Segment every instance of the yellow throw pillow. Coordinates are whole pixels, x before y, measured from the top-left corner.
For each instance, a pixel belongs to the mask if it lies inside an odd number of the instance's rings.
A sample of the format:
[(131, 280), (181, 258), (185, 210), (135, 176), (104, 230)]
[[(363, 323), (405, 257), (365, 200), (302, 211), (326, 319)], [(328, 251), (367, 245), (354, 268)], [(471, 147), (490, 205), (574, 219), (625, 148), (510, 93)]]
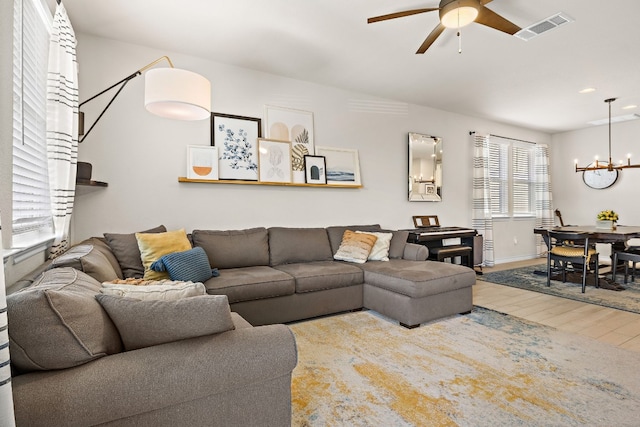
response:
[(363, 233), (358, 233), (348, 230), (343, 233), (343, 238), (340, 246), (333, 259), (350, 262), (359, 263), (365, 263), (371, 251), (377, 240), (375, 235)]
[(151, 280), (155, 280), (168, 279), (170, 275), (166, 272), (157, 272), (150, 269), (151, 264), (163, 256), (171, 253), (185, 251), (192, 248), (184, 229), (174, 231), (170, 231), (162, 233), (137, 233), (135, 234), (141, 255), (141, 259), (144, 267), (144, 279)]

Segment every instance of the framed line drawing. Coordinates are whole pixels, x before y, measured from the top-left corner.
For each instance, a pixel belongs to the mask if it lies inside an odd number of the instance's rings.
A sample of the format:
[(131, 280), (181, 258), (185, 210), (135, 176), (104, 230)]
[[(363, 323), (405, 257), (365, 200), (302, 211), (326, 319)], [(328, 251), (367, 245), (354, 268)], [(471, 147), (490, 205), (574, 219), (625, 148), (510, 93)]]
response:
[(211, 113), (211, 145), (218, 147), (219, 171), (219, 178), (229, 180), (239, 180), (258, 181), (258, 163), (257, 141), (262, 135), (262, 119), (218, 113)]
[(187, 148), (187, 179), (218, 180), (218, 151), (217, 147), (193, 145), (189, 145)]
[(304, 155), (314, 154), (314, 136), (313, 113), (306, 111), (266, 105), (265, 108), (265, 120), (266, 124), (265, 129), (266, 137), (271, 139), (291, 142), (292, 156), (292, 170), (301, 172), (304, 171)]
[(316, 155), (325, 157), (326, 165), (326, 170), (327, 184), (334, 184), (360, 186), (361, 182), (358, 152), (356, 149), (337, 148), (333, 147), (318, 146), (314, 149)]
[(305, 182), (311, 184), (327, 184), (326, 167), (326, 162), (324, 156), (306, 155), (304, 156), (305, 178)]
[(258, 141), (259, 163), (259, 181), (264, 182), (274, 182), (291, 183), (291, 143), (287, 141), (283, 141), (259, 138)]

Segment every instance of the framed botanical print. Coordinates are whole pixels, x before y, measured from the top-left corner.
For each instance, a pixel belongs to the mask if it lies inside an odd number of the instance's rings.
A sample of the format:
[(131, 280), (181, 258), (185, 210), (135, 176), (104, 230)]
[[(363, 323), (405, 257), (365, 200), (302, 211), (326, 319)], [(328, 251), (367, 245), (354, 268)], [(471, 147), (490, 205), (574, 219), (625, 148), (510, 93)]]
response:
[(287, 141), (282, 141), (260, 138), (258, 141), (259, 163), (259, 180), (263, 182), (278, 182), (287, 183), (291, 182), (291, 143)]
[(308, 111), (266, 105), (265, 108), (265, 132), (267, 138), (291, 142), (292, 158), (292, 171), (304, 172), (304, 156), (309, 155), (314, 153), (314, 136), (313, 113)]
[(306, 155), (304, 156), (305, 174), (305, 182), (311, 184), (326, 184), (327, 182), (325, 156)]
[(316, 155), (325, 157), (326, 165), (326, 176), (328, 184), (350, 185), (357, 186), (361, 185), (360, 169), (359, 165), (358, 152), (356, 149), (352, 149), (318, 146), (314, 149)]
[(258, 163), (257, 140), (262, 136), (261, 119), (256, 118), (216, 113), (211, 113), (211, 145), (218, 147), (219, 179), (258, 181)]
[(193, 145), (189, 145), (187, 148), (187, 179), (218, 180), (218, 152), (217, 147)]

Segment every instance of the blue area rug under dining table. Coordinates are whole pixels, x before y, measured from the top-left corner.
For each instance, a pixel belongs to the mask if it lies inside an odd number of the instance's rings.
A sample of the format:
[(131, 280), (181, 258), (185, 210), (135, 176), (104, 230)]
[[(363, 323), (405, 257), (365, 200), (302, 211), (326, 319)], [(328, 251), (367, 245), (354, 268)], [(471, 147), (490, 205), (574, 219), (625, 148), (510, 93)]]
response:
[(546, 279), (545, 264), (493, 272), (478, 276), (478, 280), (552, 295), (593, 304), (640, 314), (640, 278), (635, 282), (622, 283), (624, 275), (618, 274), (615, 286), (625, 288), (619, 291), (603, 288), (596, 288), (589, 281), (585, 293), (581, 293), (581, 287), (579, 283), (568, 282), (564, 283), (558, 280), (551, 280), (551, 286), (547, 288)]

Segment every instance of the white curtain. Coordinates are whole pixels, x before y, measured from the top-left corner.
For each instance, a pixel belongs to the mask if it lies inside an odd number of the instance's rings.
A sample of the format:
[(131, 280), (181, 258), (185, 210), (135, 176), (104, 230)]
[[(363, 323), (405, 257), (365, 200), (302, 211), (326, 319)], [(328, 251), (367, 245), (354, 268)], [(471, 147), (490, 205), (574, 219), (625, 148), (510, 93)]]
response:
[(483, 236), (483, 261), (482, 265), (489, 267), (494, 266), (495, 260), (494, 252), (493, 223), (491, 207), (491, 198), (489, 174), (489, 136), (478, 135), (474, 134), (473, 178), (473, 194), (472, 227), (476, 229), (478, 233)]
[(69, 245), (69, 232), (74, 202), (77, 161), (78, 85), (78, 78), (76, 56), (76, 38), (63, 4), (59, 3), (54, 16), (50, 45), (47, 87), (47, 148), (53, 217), (54, 217), (55, 237), (49, 256), (52, 258), (63, 252)]
[[(4, 263), (0, 263), (0, 426), (15, 426), (13, 407), (11, 380), (11, 374), (9, 350), (8, 325), (6, 295), (4, 273)], [(2, 232), (0, 228), (0, 242)]]
[[(543, 144), (537, 144), (534, 150), (535, 162), (535, 208), (536, 217), (535, 226), (543, 228), (551, 228), (555, 225), (551, 184), (550, 179), (549, 150), (547, 145)], [(546, 253), (547, 247), (541, 235), (536, 235), (537, 255), (541, 256)]]

